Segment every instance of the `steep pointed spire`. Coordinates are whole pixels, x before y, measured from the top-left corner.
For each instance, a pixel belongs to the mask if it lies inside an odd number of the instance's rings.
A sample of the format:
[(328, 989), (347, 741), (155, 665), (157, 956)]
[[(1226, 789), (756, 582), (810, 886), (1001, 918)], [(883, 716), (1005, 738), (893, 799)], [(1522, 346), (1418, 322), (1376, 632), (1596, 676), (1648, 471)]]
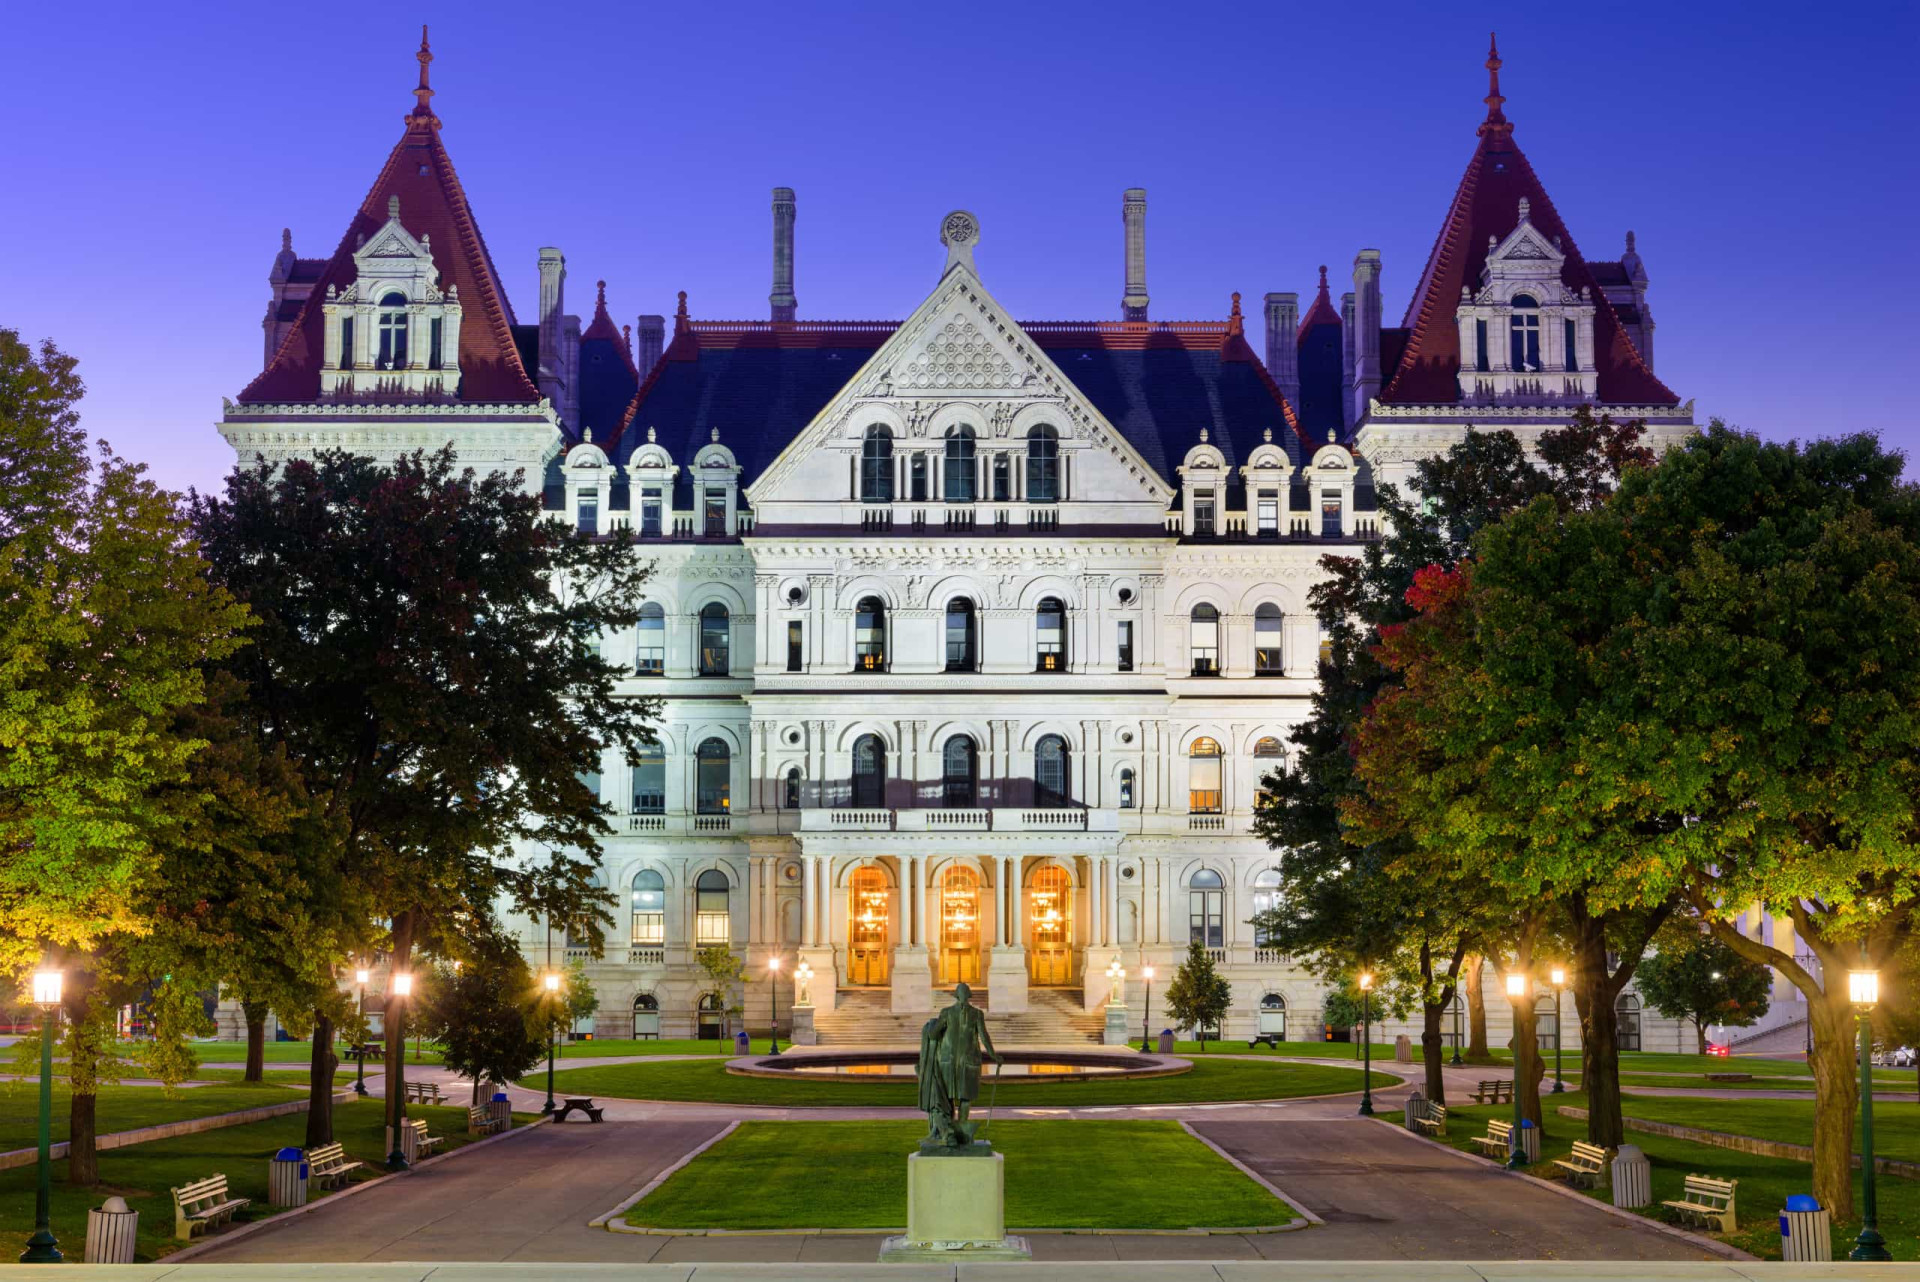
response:
[(427, 24), (423, 24), (421, 44), (416, 56), (419, 67), (419, 81), (413, 92), (416, 98), (416, 104), (406, 118), (408, 125), (422, 125), (437, 128), (440, 123), (429, 105), (435, 91), (429, 85), (429, 66), (433, 58), (429, 45)]
[(1228, 320), (1227, 332), (1229, 336), (1241, 336), (1244, 332), (1244, 319), (1241, 306), (1241, 294), (1237, 290), (1231, 294), (1231, 308)]
[(1497, 49), (1497, 35), (1490, 32), (1490, 49), (1485, 65), (1489, 73), (1489, 92), (1484, 100), (1488, 109), (1486, 118), (1477, 131), (1480, 135), (1502, 137), (1510, 135), (1512, 128), (1502, 109), (1506, 98), (1500, 93), (1499, 72), (1503, 64)]
[(684, 332), (690, 321), (687, 305), (687, 292), (683, 290), (678, 292), (674, 331), (676, 336)]
[(1331, 302), (1327, 267), (1322, 264), (1319, 268), (1319, 282), (1315, 300), (1301, 320), (1296, 331), (1296, 344), (1304, 338), (1308, 330), (1318, 325), (1327, 324), (1339, 325), (1341, 321), (1340, 315)]

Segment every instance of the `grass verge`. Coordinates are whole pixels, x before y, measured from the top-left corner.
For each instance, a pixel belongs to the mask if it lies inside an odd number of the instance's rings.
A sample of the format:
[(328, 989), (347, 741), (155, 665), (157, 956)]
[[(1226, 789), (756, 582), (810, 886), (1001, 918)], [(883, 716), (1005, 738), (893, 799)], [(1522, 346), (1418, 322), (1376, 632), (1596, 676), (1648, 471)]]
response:
[[(273, 1083), (249, 1084), (237, 1083), (182, 1089), (171, 1098), (158, 1086), (101, 1086), (96, 1107), (98, 1132), (103, 1134), (293, 1101), (301, 1096), (285, 1085)], [(16, 1082), (0, 1086), (0, 1152), (37, 1144), (38, 1083)], [(53, 1092), (52, 1139), (57, 1143), (66, 1139), (71, 1094), (64, 1084), (56, 1081)]]
[[(984, 1136), (1005, 1156), (1006, 1223), (1012, 1228), (1185, 1229), (1287, 1224), (1295, 1213), (1172, 1121), (994, 1121)], [(919, 1122), (749, 1122), (689, 1164), (627, 1213), (629, 1224), (657, 1228), (898, 1228), (907, 1222), (905, 1161), (926, 1131)], [(821, 1178), (827, 1170), (859, 1173), (851, 1178)]]
[[(1009, 1080), (995, 1087), (984, 1083), (978, 1106), (985, 1107), (990, 1097), (1000, 1107), (1066, 1107), (1180, 1103), (1289, 1098), (1361, 1090), (1363, 1073), (1347, 1067), (1213, 1060), (1197, 1062), (1191, 1072), (1170, 1077), (1124, 1081), (1091, 1079), (1034, 1084)], [(917, 1091), (912, 1077), (870, 1079), (848, 1082), (772, 1079), (729, 1075), (720, 1062), (684, 1060), (569, 1069), (555, 1074), (555, 1089), (558, 1093), (643, 1099), (822, 1107), (914, 1107)], [(1372, 1084), (1377, 1088), (1395, 1084), (1398, 1079), (1375, 1071)]]
[[(86, 1211), (117, 1194), (139, 1213), (138, 1259), (151, 1260), (186, 1245), (173, 1240), (173, 1211), (170, 1188), (219, 1172), (227, 1176), (234, 1195), (255, 1200), (243, 1217), (262, 1218), (274, 1213), (267, 1203), (269, 1159), (278, 1148), (303, 1144), (306, 1122), (304, 1113), (99, 1153), (100, 1185), (89, 1189), (64, 1184), (65, 1162), (54, 1164), (53, 1228), (68, 1259), (79, 1261), (84, 1246)], [(385, 1156), (383, 1106), (379, 1100), (335, 1104), (335, 1135), (352, 1157), (370, 1164), (356, 1178), (374, 1179)], [(22, 1243), (33, 1228), (36, 1170), (29, 1166), (0, 1172), (0, 1240)], [(448, 1150), (469, 1144), (464, 1108), (409, 1106), (409, 1116), (425, 1119), (433, 1133), (446, 1135)], [(531, 1119), (516, 1116), (517, 1125)]]
[[(558, 1059), (589, 1059), (621, 1056), (692, 1055), (733, 1057), (733, 1042), (710, 1039), (597, 1039), (562, 1044)], [(763, 1037), (754, 1037), (752, 1041), (752, 1053), (767, 1053), (768, 1041)]]

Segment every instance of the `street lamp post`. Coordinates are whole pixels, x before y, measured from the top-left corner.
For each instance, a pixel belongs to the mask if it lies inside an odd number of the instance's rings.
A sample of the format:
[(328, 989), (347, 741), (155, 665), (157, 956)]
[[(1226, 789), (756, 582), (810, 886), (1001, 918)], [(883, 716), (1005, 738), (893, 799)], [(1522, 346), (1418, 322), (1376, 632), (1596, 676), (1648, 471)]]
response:
[(774, 955), (769, 958), (768, 963), (770, 984), (769, 989), (770, 1015), (770, 1054), (778, 1056), (781, 1052), (777, 1034), (777, 980), (780, 967), (780, 956)]
[(549, 1015), (547, 1095), (542, 1111), (543, 1115), (553, 1115), (557, 1107), (554, 1092), (554, 1078), (555, 1044), (557, 1040), (557, 1017), (554, 1010), (554, 1004), (558, 998), (561, 980), (557, 972), (549, 970), (542, 979)]
[[(388, 1171), (409, 1170), (410, 1164), (404, 1153), (401, 1135), (405, 1117), (405, 1098), (403, 1090), (396, 1094), (401, 1085), (397, 1078), (402, 1071), (396, 1067), (396, 1072), (389, 1074), (385, 1086), (391, 1103), (392, 1129), (392, 1148), (387, 1159)], [(390, 974), (388, 1003), (383, 1019), (389, 1021), (395, 1020), (399, 1008), (410, 995), (412, 982), (411, 974), (403, 973)], [(394, 1025), (396, 1040), (395, 1062), (397, 1066), (404, 1063), (404, 1025)]]
[(1370, 1083), (1370, 994), (1374, 976), (1364, 971), (1358, 978), (1363, 997), (1363, 1020), (1362, 1037), (1363, 1059), (1363, 1093), (1358, 1112), (1363, 1116), (1373, 1116), (1375, 1111), (1371, 1096)]
[(1522, 1003), (1531, 999), (1529, 977), (1523, 972), (1516, 971), (1506, 974), (1505, 981), (1507, 994), (1514, 1008), (1515, 1039), (1514, 1078), (1512, 1086), (1513, 1116), (1510, 1137), (1510, 1155), (1506, 1164), (1507, 1169), (1518, 1170), (1528, 1164), (1523, 1138), (1522, 1093), (1519, 1089), (1520, 1077), (1518, 1051), (1518, 1014)]
[(1460, 1003), (1460, 998), (1456, 995), (1453, 1000), (1454, 1045), (1450, 1062), (1450, 1066), (1461, 1066), (1464, 1062), (1461, 1052), (1461, 1046), (1463, 1038), (1461, 1025), (1462, 1015)]
[(1150, 1012), (1151, 984), (1154, 974), (1153, 966), (1147, 965), (1142, 967), (1142, 976), (1144, 984), (1143, 1007), (1143, 1039), (1141, 1050), (1145, 1054), (1151, 1050)]
[[(1893, 1259), (1877, 1226), (1877, 1196), (1873, 1142), (1873, 1087), (1871, 1073), (1871, 1012), (1878, 999), (1878, 974), (1874, 969), (1860, 969), (1849, 973), (1849, 998), (1856, 1009), (1859, 1025), (1859, 1052), (1861, 1083), (1861, 1126), (1864, 1185), (1862, 1227), (1848, 1258), (1862, 1262), (1884, 1262)], [(1861, 960), (1866, 961), (1866, 948), (1863, 942)]]
[[(359, 967), (355, 972), (357, 999), (357, 1008), (361, 1025), (364, 1026), (364, 1006), (365, 988), (370, 978), (369, 969)], [(356, 1059), (357, 1063), (356, 1080), (354, 1089), (357, 1096), (364, 1098), (369, 1094), (364, 1083), (364, 1064), (366, 1049), (366, 1044), (363, 1039), (357, 1048)]]
[(41, 1038), (41, 1065), (38, 1128), (38, 1150), (35, 1228), (18, 1260), (22, 1263), (60, 1263), (64, 1259), (51, 1228), (51, 1138), (53, 1042), (58, 1023), (58, 1009), (61, 1001), (62, 975), (57, 969), (35, 973), (32, 982), (32, 1001), (43, 1010)]
[(1562, 1068), (1562, 1055), (1563, 1029), (1561, 1017), (1561, 992), (1566, 979), (1566, 973), (1563, 967), (1556, 965), (1549, 972), (1554, 991), (1555, 1033), (1555, 1082), (1550, 1092), (1556, 1094), (1565, 1092)]

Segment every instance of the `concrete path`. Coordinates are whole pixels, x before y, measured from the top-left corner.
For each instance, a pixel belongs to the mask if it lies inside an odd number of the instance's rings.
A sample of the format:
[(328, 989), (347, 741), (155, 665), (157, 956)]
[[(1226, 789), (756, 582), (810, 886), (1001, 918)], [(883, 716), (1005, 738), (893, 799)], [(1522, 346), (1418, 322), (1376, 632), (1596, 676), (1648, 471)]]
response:
[[(1842, 1265), (1735, 1262), (1647, 1262), (1628, 1264), (1468, 1261), (1422, 1262), (1415, 1276), (1401, 1259), (1364, 1262), (1237, 1262), (1179, 1259), (1131, 1264), (1046, 1262), (1000, 1264), (768, 1265), (715, 1263), (692, 1265), (406, 1263), (381, 1264), (295, 1265), (272, 1268), (190, 1263), (113, 1266), (69, 1264), (59, 1276), (77, 1282), (781, 1282), (873, 1279), (877, 1282), (1004, 1282), (1011, 1278), (1071, 1282), (1409, 1282), (1412, 1276), (1420, 1282), (1830, 1282), (1859, 1275)], [(1897, 1263), (1871, 1266), (1874, 1282), (1920, 1282), (1920, 1265)], [(0, 1265), (0, 1282), (23, 1282), (45, 1276), (40, 1266)]]

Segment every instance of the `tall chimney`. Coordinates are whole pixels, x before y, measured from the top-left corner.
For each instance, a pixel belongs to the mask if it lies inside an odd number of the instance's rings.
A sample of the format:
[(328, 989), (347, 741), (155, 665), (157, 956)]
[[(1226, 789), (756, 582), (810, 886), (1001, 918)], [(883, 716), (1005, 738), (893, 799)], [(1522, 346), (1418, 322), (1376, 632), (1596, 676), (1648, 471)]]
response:
[(1355, 296), (1351, 291), (1342, 294), (1341, 307), (1343, 362), (1339, 401), (1343, 428), (1352, 426), (1350, 392), (1354, 378), (1356, 353), (1354, 340), (1355, 332)]
[(1268, 371), (1290, 404), (1298, 408), (1300, 387), (1299, 383), (1297, 338), (1298, 294), (1293, 292), (1270, 292), (1265, 295), (1266, 359)]
[(1145, 233), (1146, 191), (1140, 187), (1125, 190), (1123, 197), (1123, 220), (1125, 231), (1125, 286), (1122, 303), (1124, 321), (1144, 321), (1148, 319), (1149, 300), (1146, 283), (1145, 260)]
[(542, 395), (549, 399), (556, 412), (563, 412), (566, 399), (565, 362), (563, 348), (565, 260), (560, 248), (544, 247), (539, 251), (538, 348), (537, 384)]
[(1381, 304), (1381, 256), (1377, 249), (1363, 249), (1355, 258), (1353, 272), (1355, 292), (1353, 351), (1354, 357), (1351, 381), (1351, 408), (1347, 422), (1356, 425), (1368, 415), (1372, 399), (1379, 394), (1382, 376), (1380, 354)]
[(644, 314), (637, 317), (635, 361), (639, 378), (644, 381), (652, 369), (660, 360), (664, 347), (665, 317), (657, 314)]
[(773, 252), (773, 284), (770, 296), (771, 318), (774, 322), (792, 322), (796, 319), (797, 301), (794, 291), (794, 225), (796, 213), (795, 194), (792, 188), (777, 187), (772, 190), (774, 231)]

